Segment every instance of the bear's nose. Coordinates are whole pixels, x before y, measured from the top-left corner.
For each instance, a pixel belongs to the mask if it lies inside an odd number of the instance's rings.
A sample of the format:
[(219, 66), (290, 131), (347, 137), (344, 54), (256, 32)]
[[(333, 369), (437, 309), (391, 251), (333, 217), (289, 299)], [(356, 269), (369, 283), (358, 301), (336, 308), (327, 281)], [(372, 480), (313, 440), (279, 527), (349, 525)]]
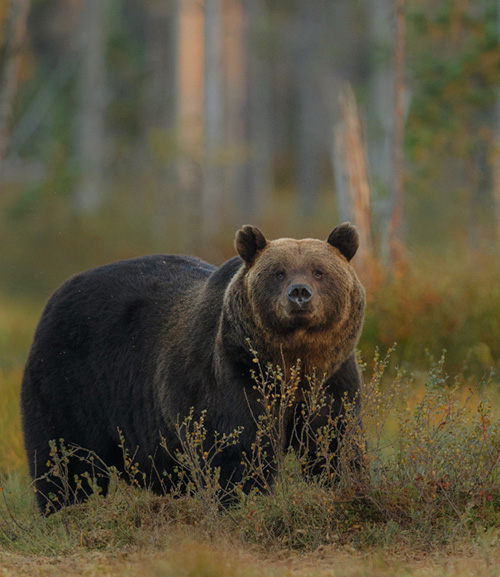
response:
[(292, 284), (289, 288), (287, 292), (287, 296), (289, 300), (293, 303), (298, 304), (301, 308), (303, 304), (304, 304), (310, 301), (313, 295), (312, 289), (309, 285), (305, 284)]

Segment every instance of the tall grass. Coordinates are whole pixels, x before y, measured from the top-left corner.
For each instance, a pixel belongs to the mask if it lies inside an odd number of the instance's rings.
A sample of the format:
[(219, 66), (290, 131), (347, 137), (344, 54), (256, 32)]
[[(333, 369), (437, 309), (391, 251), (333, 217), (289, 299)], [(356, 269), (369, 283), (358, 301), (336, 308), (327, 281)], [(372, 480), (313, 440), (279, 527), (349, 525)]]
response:
[[(314, 418), (307, 435), (314, 435), (323, 473), (311, 475), (300, 449), (293, 454), (279, 444), (282, 414), (277, 406), (261, 419), (253, 455), (247, 455), (247, 478), (259, 480), (248, 494), (236, 487), (230, 505), (225, 499), (224, 488), (218, 485), (218, 472), (210, 460), (213, 455), (202, 441), (205, 435), (203, 417), (191, 415), (178, 425), (184, 447), (176, 454), (182, 472), (174, 489), (160, 497), (125, 482), (115, 470), (100, 470), (112, 478), (110, 494), (105, 499), (96, 493), (81, 505), (69, 506), (44, 521), (35, 512), (25, 474), (3, 476), (0, 509), (0, 547), (25, 554), (64, 554), (73, 549), (98, 550), (104, 547), (162, 548), (173, 528), (210, 541), (222, 539), (276, 551), (283, 549), (313, 551), (322, 546), (347, 546), (362, 550), (382, 546), (405, 547), (423, 551), (481, 542), (500, 533), (500, 421), (495, 417), (489, 400), (480, 387), (465, 393), (459, 381), (447, 377), (443, 358), (429, 369), (419, 399), (407, 394), (411, 389), (411, 378), (401, 373), (389, 374), (390, 358), (377, 355), (369, 368), (363, 393), (362, 417), (368, 443), (361, 442), (358, 414), (346, 410), (342, 429), (345, 439), (334, 456), (326, 454), (321, 439), (339, 429), (332, 421), (332, 429), (314, 428)], [(254, 376), (266, 404), (273, 402), (268, 396), (277, 393), (276, 402), (287, 404), (294, 392), (297, 372), (286, 377), (278, 369), (270, 367)], [(214, 449), (215, 453), (237, 440), (239, 430)], [(271, 466), (277, 471), (275, 482), (271, 486), (265, 470)], [(276, 443), (277, 454), (266, 460), (264, 454), (272, 455), (268, 443)], [(352, 446), (357, 456), (361, 455), (362, 467), (353, 462)], [(303, 410), (311, 410), (305, 400)], [(186, 478), (191, 480), (186, 493)]]
[(19, 406), (19, 393), (23, 367), (40, 310), (40, 305), (32, 302), (20, 302), (0, 299), (0, 472), (17, 471), (26, 471), (26, 462), (21, 432)]

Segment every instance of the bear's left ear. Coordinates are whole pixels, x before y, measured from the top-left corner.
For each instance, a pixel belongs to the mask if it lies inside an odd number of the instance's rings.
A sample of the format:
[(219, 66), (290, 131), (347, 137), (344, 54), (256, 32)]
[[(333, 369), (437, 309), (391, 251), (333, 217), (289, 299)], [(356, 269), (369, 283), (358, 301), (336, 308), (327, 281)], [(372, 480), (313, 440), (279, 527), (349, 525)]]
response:
[(235, 246), (239, 255), (248, 265), (253, 263), (258, 252), (264, 249), (267, 245), (267, 241), (261, 231), (256, 227), (248, 225), (244, 225), (242, 229), (237, 232), (235, 240)]
[(356, 227), (347, 222), (336, 226), (329, 236), (327, 242), (334, 247), (338, 249), (343, 256), (349, 261), (351, 260), (357, 251), (359, 244), (359, 236)]

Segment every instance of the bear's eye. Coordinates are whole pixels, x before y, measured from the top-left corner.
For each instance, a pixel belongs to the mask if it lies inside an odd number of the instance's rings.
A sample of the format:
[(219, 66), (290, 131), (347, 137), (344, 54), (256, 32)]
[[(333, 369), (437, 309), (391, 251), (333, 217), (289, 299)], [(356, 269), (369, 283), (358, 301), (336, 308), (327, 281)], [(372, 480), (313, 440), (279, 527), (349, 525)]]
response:
[(285, 277), (285, 272), (283, 271), (278, 271), (276, 274), (276, 278), (279, 280), (283, 280)]
[(315, 270), (314, 273), (314, 277), (317, 279), (321, 279), (323, 276), (323, 272), (319, 270)]

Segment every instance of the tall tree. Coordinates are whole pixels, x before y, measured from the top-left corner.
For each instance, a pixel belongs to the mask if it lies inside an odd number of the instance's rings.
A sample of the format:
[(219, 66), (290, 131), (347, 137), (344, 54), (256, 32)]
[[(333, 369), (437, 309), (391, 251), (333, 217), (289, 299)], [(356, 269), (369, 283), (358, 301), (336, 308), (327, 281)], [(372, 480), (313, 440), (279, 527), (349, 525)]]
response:
[(204, 36), (204, 99), (203, 122), (203, 141), (204, 147), (202, 185), (202, 230), (205, 236), (209, 237), (217, 231), (219, 222), (222, 196), (223, 191), (220, 159), (223, 143), (223, 122), (222, 43), (222, 23), (221, 0), (205, 0), (204, 5), (205, 9)]
[[(500, 248), (500, 96), (497, 96), (496, 109), (496, 120), (493, 157), (493, 194), (495, 209), (495, 219), (496, 239)], [(500, 44), (500, 0), (497, 0), (497, 40), (499, 46)]]
[(106, 28), (105, 19), (106, 9), (111, 0), (83, 0), (79, 33), (81, 61), (78, 85), (78, 108), (76, 133), (77, 141), (77, 154), (80, 176), (75, 195), (75, 208), (79, 214), (95, 214), (100, 210), (106, 195), (106, 176), (107, 152), (105, 126), (105, 116), (107, 100), (106, 75)]
[(269, 55), (266, 50), (269, 44), (270, 29), (265, 25), (269, 22), (269, 8), (265, 0), (244, 0), (243, 5), (246, 22), (245, 39), (246, 55), (246, 97), (244, 103), (245, 136), (247, 153), (242, 187), (236, 191), (238, 206), (239, 218), (247, 222), (256, 218), (263, 213), (263, 207), (267, 206), (268, 197), (273, 186), (273, 118), (271, 112), (271, 94), (273, 83)]
[(143, 107), (143, 113), (146, 132), (159, 130), (164, 131), (171, 129), (175, 125), (176, 102), (176, 84), (175, 80), (177, 67), (176, 59), (177, 55), (176, 44), (178, 39), (176, 22), (177, 16), (177, 0), (151, 0), (147, 3), (144, 15), (145, 19), (145, 75), (143, 85), (144, 98)]
[(317, 60), (320, 51), (322, 32), (322, 14), (325, 8), (321, 0), (296, 0), (298, 17), (297, 24), (296, 57), (298, 104), (298, 140), (297, 144), (299, 193), (301, 212), (306, 214), (311, 212), (314, 206), (320, 189), (321, 179), (321, 127), (321, 108), (318, 104), (318, 87), (316, 83), (317, 76), (314, 64)]
[(389, 248), (392, 265), (396, 263), (400, 255), (401, 243), (401, 234), (403, 215), (403, 180), (404, 158), (404, 54), (405, 28), (405, 15), (404, 8), (405, 0), (395, 0), (396, 19), (394, 39), (394, 79), (393, 120), (392, 167), (392, 199), (391, 214), (389, 226)]
[[(335, 130), (335, 142), (334, 153), (336, 160), (336, 173), (342, 174), (342, 181), (340, 185), (344, 191), (345, 199), (349, 206), (349, 219), (352, 218), (359, 231), (360, 241), (360, 248), (356, 257), (360, 265), (366, 285), (372, 285), (372, 274), (374, 263), (374, 249), (372, 239), (372, 216), (370, 192), (364, 142), (361, 123), (353, 91), (350, 85), (346, 85), (339, 93), (339, 98), (342, 116), (341, 121)], [(343, 220), (346, 215), (340, 216)]]
[(26, 24), (30, 6), (30, 0), (11, 0), (8, 5), (8, 15), (1, 47), (0, 66), (0, 172), (6, 153), (11, 125), (13, 104), (18, 82), (18, 72), (22, 46), (25, 38)]
[(179, 191), (182, 201), (182, 218), (185, 237), (183, 242), (185, 250), (193, 250), (194, 235), (190, 234), (193, 227), (199, 227), (201, 222), (200, 207), (201, 174), (200, 169), (202, 149), (201, 145), (203, 126), (203, 99), (204, 23), (203, 4), (197, 0), (179, 0), (178, 25), (177, 103), (178, 142), (179, 146), (178, 173)]
[[(144, 167), (149, 177), (150, 193), (147, 197), (147, 201), (152, 208), (151, 221), (153, 232), (163, 239), (166, 227), (173, 224), (179, 218), (180, 200), (176, 190), (177, 182), (175, 164), (177, 117), (177, 91), (179, 39), (178, 31), (179, 5), (178, 0), (149, 0), (144, 7), (145, 27), (145, 74), (142, 86), (142, 125), (144, 137), (141, 149)], [(137, 201), (144, 198), (143, 190), (138, 186)]]
[(393, 85), (393, 75), (394, 69), (392, 62), (393, 47), (391, 43), (391, 26), (392, 0), (366, 0), (365, 4), (368, 21), (368, 30), (371, 48), (369, 56), (369, 65), (367, 83), (368, 92), (366, 121), (367, 129), (367, 144), (371, 189), (378, 212), (381, 217), (385, 213), (387, 208), (385, 199), (391, 187), (391, 147), (393, 99), (394, 94)]
[[(244, 9), (242, 0), (226, 0), (224, 4), (224, 44), (223, 48), (225, 109), (224, 114), (224, 140), (225, 144), (224, 157), (226, 161), (224, 165), (224, 203), (232, 208), (234, 225), (242, 224), (236, 202), (247, 184), (246, 173), (248, 162), (248, 148), (246, 144), (245, 122), (246, 98), (249, 86), (248, 69), (248, 17)], [(245, 214), (247, 221), (252, 221), (252, 215)]]

